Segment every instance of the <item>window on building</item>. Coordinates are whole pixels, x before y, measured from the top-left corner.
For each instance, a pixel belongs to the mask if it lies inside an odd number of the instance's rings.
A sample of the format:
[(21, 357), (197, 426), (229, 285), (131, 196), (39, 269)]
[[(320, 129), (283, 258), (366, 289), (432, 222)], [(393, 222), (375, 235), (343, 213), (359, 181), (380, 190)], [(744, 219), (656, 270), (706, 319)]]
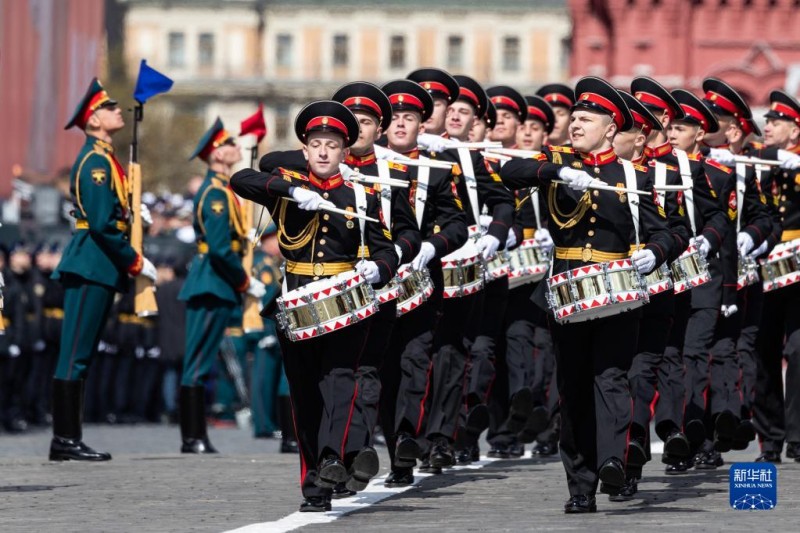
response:
[(463, 68), (463, 37), (452, 35), (448, 37), (447, 56), (447, 65), (449, 69), (456, 69)]
[(292, 51), (293, 39), (291, 34), (280, 34), (277, 36), (276, 53), (276, 62), (279, 67), (287, 67), (291, 66), (292, 60)]
[(336, 67), (347, 67), (349, 59), (348, 42), (348, 36), (343, 34), (336, 34), (333, 39), (333, 65)]
[(282, 141), (287, 139), (289, 132), (291, 122), (290, 119), (290, 113), (289, 106), (285, 104), (277, 104), (275, 111), (275, 136), (278, 141)]
[(503, 53), (502, 60), (503, 70), (509, 72), (515, 72), (519, 70), (520, 66), (520, 41), (518, 37), (505, 37), (503, 40), (502, 55)]
[(390, 48), (390, 68), (395, 69), (404, 69), (406, 64), (405, 36), (396, 35), (391, 37)]
[(214, 35), (211, 33), (200, 33), (198, 41), (198, 66), (205, 67), (213, 66), (215, 49)]
[(185, 35), (181, 32), (170, 32), (168, 38), (168, 62), (170, 67), (185, 67)]

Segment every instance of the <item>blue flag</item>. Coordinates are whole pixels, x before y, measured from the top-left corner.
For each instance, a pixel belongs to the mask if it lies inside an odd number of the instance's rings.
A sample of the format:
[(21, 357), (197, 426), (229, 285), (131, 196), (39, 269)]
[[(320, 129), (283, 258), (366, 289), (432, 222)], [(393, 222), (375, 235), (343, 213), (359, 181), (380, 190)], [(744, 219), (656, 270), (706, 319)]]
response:
[(146, 64), (146, 60), (142, 59), (139, 74), (136, 85), (134, 96), (135, 100), (141, 104), (143, 104), (152, 97), (158, 94), (168, 92), (171, 88), (174, 81)]

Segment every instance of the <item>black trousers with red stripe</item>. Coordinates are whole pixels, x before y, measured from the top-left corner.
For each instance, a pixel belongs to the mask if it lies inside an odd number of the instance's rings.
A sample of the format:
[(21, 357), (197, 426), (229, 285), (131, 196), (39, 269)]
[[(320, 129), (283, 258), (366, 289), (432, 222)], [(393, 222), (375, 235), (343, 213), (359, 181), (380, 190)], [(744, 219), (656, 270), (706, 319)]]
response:
[(300, 449), (301, 469), (301, 489), (305, 497), (329, 494), (329, 490), (314, 486), (318, 464), (323, 458), (331, 455), (344, 458), (357, 393), (356, 372), (360, 358), (365, 348), (372, 317), (337, 331), (304, 341), (290, 342), (282, 332), (279, 336), (287, 379), (289, 384), (296, 432)]
[(385, 355), (389, 347), (392, 332), (396, 319), (397, 300), (392, 300), (379, 306), (379, 312), (372, 318), (367, 343), (356, 371), (356, 380), (358, 388), (345, 454), (345, 459), (350, 459), (363, 448), (372, 444), (373, 431), (378, 420), (382, 385), (379, 370), (382, 366)]
[(636, 310), (609, 317), (581, 323), (562, 325), (551, 322), (556, 355), (556, 369), (560, 401), (561, 423), (560, 450), (567, 477), (570, 495), (596, 494), (599, 467), (607, 460), (613, 458), (625, 461), (629, 428), (632, 416), (632, 406), (628, 375), (636, 351), (638, 330), (641, 312)]

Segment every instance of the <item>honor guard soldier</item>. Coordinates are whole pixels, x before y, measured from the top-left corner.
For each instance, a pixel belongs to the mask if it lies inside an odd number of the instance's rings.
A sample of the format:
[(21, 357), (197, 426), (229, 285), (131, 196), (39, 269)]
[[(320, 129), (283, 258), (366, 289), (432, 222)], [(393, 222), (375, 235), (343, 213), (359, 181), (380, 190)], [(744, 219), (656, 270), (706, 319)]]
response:
[(131, 247), (128, 236), (129, 188), (123, 168), (114, 154), (111, 137), (125, 126), (117, 101), (110, 98), (97, 79), (93, 80), (66, 127), (78, 127), (86, 132), (86, 140), (71, 171), (70, 187), (76, 221), (76, 230), (52, 276), (62, 281), (65, 291), (63, 324), (59, 355), (53, 386), (53, 437), (50, 450), (50, 460), (81, 460), (102, 461), (111, 459), (110, 454), (95, 451), (82, 442), (82, 412), (85, 378), (116, 293), (127, 291), (130, 276), (143, 275), (155, 281), (156, 267)]
[[(737, 343), (749, 303), (743, 286), (739, 287), (739, 266), (746, 260), (749, 253), (760, 246), (773, 231), (773, 223), (753, 167), (734, 163), (736, 184), (735, 195), (729, 198), (729, 211), (735, 214), (735, 232), (730, 235), (720, 253), (724, 271), (722, 316), (718, 319), (709, 355), (710, 386), (707, 393), (707, 411), (715, 428), (711, 436), (716, 450), (722, 452), (732, 449), (746, 449), (750, 441), (755, 440), (755, 429), (749, 420), (742, 420), (743, 399), (740, 384), (740, 371), (745, 367), (737, 350)], [(744, 139), (758, 129), (752, 122), (752, 111), (739, 93), (724, 81), (714, 78), (709, 78), (703, 81), (704, 102), (714, 114), (720, 125), (719, 132), (705, 136), (704, 144), (714, 147), (727, 147), (741, 152)]]
[(179, 299), (186, 302), (186, 346), (179, 398), (182, 453), (216, 453), (207, 436), (205, 405), (205, 384), (218, 353), (225, 331), (236, 308), (242, 305), (242, 294), (246, 292), (257, 298), (263, 297), (265, 286), (242, 268), (243, 246), (246, 242), (238, 201), (230, 189), (229, 182), (232, 168), (242, 157), (233, 137), (218, 118), (200, 141), (190, 159), (198, 158), (208, 165), (206, 176), (195, 197), (193, 226), (197, 240), (197, 252), (191, 264), (187, 278), (179, 295)]
[[(537, 159), (512, 159), (500, 170), (504, 183), (514, 189), (540, 186), (551, 207), (550, 211), (554, 224), (550, 229), (556, 247), (553, 268), (554, 275), (593, 264), (630, 259), (633, 267), (643, 276), (667, 260), (672, 238), (650, 194), (639, 196), (637, 219), (625, 193), (595, 190), (583, 192), (594, 182), (612, 186), (623, 183), (638, 190), (650, 191), (654, 186), (645, 168), (619, 159), (612, 149), (614, 134), (632, 128), (633, 120), (626, 103), (614, 88), (600, 78), (588, 77), (580, 80), (576, 86), (577, 102), (571, 116), (570, 131), (571, 148), (557, 147), (545, 148)], [(600, 492), (617, 495), (625, 483), (625, 461), (628, 432), (631, 420), (631, 398), (627, 374), (635, 354), (640, 312), (634, 309), (583, 322), (552, 323), (556, 354), (562, 422), (560, 447), (571, 497), (564, 506), (567, 513), (595, 512), (597, 483), (601, 482)], [(535, 296), (540, 306), (544, 305), (543, 284)], [(639, 240), (638, 230), (646, 246), (632, 252)], [(553, 181), (559, 179), (568, 183), (567, 188)]]
[[(270, 176), (250, 169), (239, 171), (232, 181), (233, 189), (241, 196), (267, 206), (277, 224), (280, 248), (286, 260), (284, 297), (317, 281), (322, 282), (333, 276), (355, 271), (368, 283), (379, 288), (387, 283), (395, 273), (398, 258), (388, 228), (381, 222), (365, 222), (363, 230), (356, 217), (330, 212), (320, 213), (319, 209), (334, 208), (380, 220), (379, 200), (373, 191), (343, 179), (339, 167), (359, 135), (359, 124), (353, 113), (342, 104), (332, 101), (317, 101), (302, 109), (295, 122), (295, 133), (303, 144), (309, 170), (306, 174), (278, 167)], [(305, 499), (300, 511), (330, 511), (331, 488), (352, 479), (364, 484), (379, 471), (376, 457), (370, 454), (356, 457), (349, 466), (344, 463), (348, 436), (357, 389), (355, 373), (366, 342), (371, 316), (322, 335), (303, 339), (296, 338), (288, 321), (279, 338), (290, 388), (301, 458), (301, 488)], [(369, 260), (363, 259), (362, 242), (370, 252)]]
[(571, 110), (575, 102), (575, 91), (571, 88), (563, 84), (556, 83), (543, 86), (536, 91), (536, 95), (541, 96), (552, 108), (555, 115), (555, 121), (553, 130), (548, 136), (548, 144), (556, 146), (563, 146), (569, 144), (569, 134), (568, 130)]
[[(412, 262), (412, 269), (419, 271), (427, 267), (434, 288), (426, 301), (397, 320), (384, 364), (380, 417), (392, 461), (391, 471), (385, 482), (386, 486), (407, 486), (414, 482), (412, 468), (423, 455), (426, 417), (432, 408), (430, 375), (433, 367), (432, 355), (440, 343), (435, 337), (442, 307), (444, 282), (441, 259), (459, 249), (467, 240), (466, 219), (452, 171), (428, 166), (413, 166), (409, 164), (410, 187), (408, 193), (423, 241), (419, 252)], [(394, 80), (381, 87), (392, 103), (393, 117), (387, 135), (389, 149), (423, 165), (428, 161), (418, 150), (418, 136), (433, 107), (433, 102), (423, 80), (422, 85), (409, 80)], [(451, 400), (460, 405), (461, 394), (460, 389)], [(399, 374), (399, 382), (388, 378)]]
[[(800, 286), (796, 283), (764, 292), (764, 311), (758, 336), (758, 361), (754, 408), (754, 419), (761, 446), (761, 454), (757, 461), (780, 462), (782, 449), (785, 441), (787, 458), (800, 459), (800, 379), (800, 311), (797, 305), (800, 293)], [(751, 152), (753, 156), (780, 160), (783, 167), (776, 167), (761, 180), (762, 190), (771, 196), (770, 208), (779, 229), (768, 240), (768, 245), (756, 251), (762, 255), (776, 245), (785, 248), (797, 245), (800, 238), (800, 137), (800, 104), (784, 92), (777, 90), (770, 93), (770, 108), (766, 115), (767, 123), (764, 129), (764, 146)], [(785, 357), (788, 362), (783, 387), (782, 362)]]

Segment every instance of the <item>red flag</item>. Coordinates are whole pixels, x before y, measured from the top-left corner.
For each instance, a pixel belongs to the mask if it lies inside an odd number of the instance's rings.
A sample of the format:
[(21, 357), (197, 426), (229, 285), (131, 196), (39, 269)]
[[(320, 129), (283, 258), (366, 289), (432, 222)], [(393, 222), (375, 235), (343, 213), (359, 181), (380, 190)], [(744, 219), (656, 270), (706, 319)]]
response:
[(267, 135), (267, 128), (263, 114), (263, 104), (259, 104), (259, 107), (256, 113), (247, 118), (241, 122), (241, 129), (240, 136), (251, 134), (256, 136), (259, 143)]

